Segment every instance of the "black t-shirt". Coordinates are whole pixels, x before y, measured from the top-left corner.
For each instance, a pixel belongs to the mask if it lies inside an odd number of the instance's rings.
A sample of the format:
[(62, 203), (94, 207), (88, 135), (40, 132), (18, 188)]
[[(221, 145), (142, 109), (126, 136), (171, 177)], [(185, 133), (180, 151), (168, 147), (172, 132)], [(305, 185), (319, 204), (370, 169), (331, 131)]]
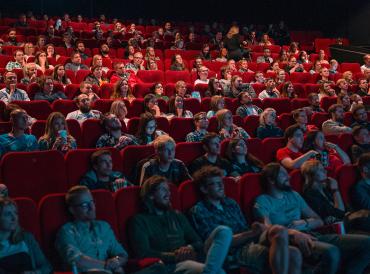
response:
[(205, 155), (202, 156), (194, 160), (189, 166), (189, 171), (192, 175), (197, 171), (203, 167), (206, 166), (214, 166), (218, 167), (223, 170), (224, 170), (224, 174), (225, 176), (229, 176), (231, 172), (231, 165), (229, 161), (228, 160), (221, 157), (218, 157), (215, 163), (211, 163), (207, 158)]

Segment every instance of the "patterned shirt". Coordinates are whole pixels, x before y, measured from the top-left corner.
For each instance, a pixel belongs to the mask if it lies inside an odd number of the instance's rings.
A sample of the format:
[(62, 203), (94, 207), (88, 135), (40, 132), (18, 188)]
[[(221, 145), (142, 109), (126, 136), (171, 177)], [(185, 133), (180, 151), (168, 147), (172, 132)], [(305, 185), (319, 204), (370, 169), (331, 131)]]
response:
[(243, 118), (248, 117), (246, 116), (254, 115), (258, 116), (259, 114), (263, 112), (263, 110), (257, 106), (255, 105), (245, 106), (247, 105), (242, 105), (238, 107), (236, 111), (236, 114)]
[(17, 62), (15, 62), (11, 61), (7, 63), (6, 67), (5, 67), (7, 71), (12, 71), (14, 69), (21, 69), (23, 68), (22, 64), (21, 64)]
[(106, 133), (102, 135), (101, 135), (98, 140), (96, 144), (97, 149), (98, 148), (107, 147), (114, 147), (118, 149), (122, 149), (128, 145), (137, 145), (139, 144), (137, 140), (134, 136), (127, 134), (122, 134), (120, 138), (118, 139), (115, 138), (107, 133)]
[(187, 134), (186, 138), (186, 142), (201, 142), (205, 136), (208, 132), (209, 131), (202, 132), (198, 130), (194, 130), (196, 131), (191, 132), (188, 134)]
[(280, 93), (277, 91), (269, 92), (266, 90), (262, 91), (259, 95), (258, 98), (261, 100), (268, 98), (280, 98)]
[[(115, 256), (127, 256), (126, 252), (116, 238), (109, 224), (103, 221), (93, 221), (90, 223), (76, 221), (67, 223), (58, 231), (55, 246), (61, 258), (63, 258), (65, 265), (70, 266), (78, 258), (83, 255), (88, 256), (95, 259), (104, 261)], [(87, 269), (79, 269), (79, 271), (87, 271)]]
[(154, 158), (145, 163), (142, 167), (140, 179), (140, 185), (148, 178), (154, 175), (158, 175), (162, 176), (166, 178), (171, 182), (176, 185), (178, 185), (184, 181), (192, 179), (185, 165), (181, 160), (175, 159), (172, 161), (167, 171), (163, 171), (160, 169), (159, 162), (158, 158)]
[(47, 94), (43, 92), (37, 92), (34, 97), (34, 100), (45, 100), (51, 103), (56, 100), (61, 99), (67, 99), (67, 96), (63, 93), (65, 92), (59, 91), (57, 91), (50, 94)]
[(226, 197), (221, 201), (222, 207), (219, 208), (212, 204), (206, 200), (199, 201), (190, 211), (190, 219), (196, 230), (203, 240), (207, 239), (211, 233), (217, 226), (222, 225), (228, 226), (233, 232), (233, 234), (237, 234), (248, 230), (248, 226), (245, 218), (241, 211), (239, 205), (232, 199)]
[(250, 138), (249, 134), (242, 128), (235, 125), (233, 125), (232, 131), (228, 131), (226, 135), (223, 131), (222, 129), (219, 133), (221, 140), (223, 140), (229, 138), (239, 138), (246, 139)]
[(8, 152), (20, 152), (35, 151), (39, 149), (39, 147), (35, 136), (33, 135), (24, 134), (19, 137), (15, 137), (6, 133), (7, 134), (0, 135), (0, 157), (1, 157)]
[(0, 90), (0, 100), (4, 101), (7, 104), (12, 102), (13, 101), (30, 101), (30, 100), (26, 92), (26, 91), (17, 88), (11, 95), (9, 89), (5, 88), (4, 88)]
[(84, 122), (85, 120), (90, 119), (101, 119), (99, 118), (103, 115), (102, 114), (100, 111), (96, 110), (91, 110), (87, 113), (83, 113), (79, 110), (77, 110), (72, 112), (67, 115), (66, 119), (73, 119), (77, 120), (80, 124)]
[(135, 63), (128, 63), (125, 65), (125, 69), (128, 70), (132, 70), (135, 74), (140, 70), (139, 66), (134, 64)]

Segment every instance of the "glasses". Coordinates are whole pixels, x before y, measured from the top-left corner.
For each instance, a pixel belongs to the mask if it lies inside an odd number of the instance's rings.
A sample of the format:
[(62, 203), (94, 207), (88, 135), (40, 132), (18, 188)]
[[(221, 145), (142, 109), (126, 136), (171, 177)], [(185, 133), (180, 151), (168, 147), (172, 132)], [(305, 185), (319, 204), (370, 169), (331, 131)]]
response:
[(95, 206), (95, 202), (94, 200), (90, 200), (90, 201), (79, 203), (81, 204), (76, 204), (72, 206), (76, 207), (80, 207), (80, 208), (85, 210), (90, 209), (94, 206)]

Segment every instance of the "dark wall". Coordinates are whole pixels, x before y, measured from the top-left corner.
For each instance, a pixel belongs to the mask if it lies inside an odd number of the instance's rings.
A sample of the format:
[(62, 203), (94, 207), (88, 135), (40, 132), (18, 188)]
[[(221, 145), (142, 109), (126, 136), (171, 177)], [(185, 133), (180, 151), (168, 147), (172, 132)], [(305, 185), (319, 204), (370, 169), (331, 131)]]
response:
[[(291, 29), (322, 30), (326, 35), (339, 36), (347, 36), (351, 35), (358, 40), (369, 40), (369, 25), (370, 4), (366, 4), (365, 0), (251, 0), (238, 1), (212, 0), (132, 0), (128, 1), (124, 0), (14, 0), (0, 0), (0, 9), (4, 14), (10, 12), (13, 16), (22, 11), (31, 10), (38, 14), (44, 12), (54, 15), (61, 15), (65, 12), (75, 15), (80, 13), (86, 16), (96, 16), (103, 12), (110, 17), (117, 17), (127, 19), (140, 17), (178, 20), (201, 21), (209, 22), (213, 20), (221, 20), (225, 22), (235, 21), (248, 23), (265, 24), (283, 19)], [(360, 31), (367, 31), (367, 37), (361, 37)]]

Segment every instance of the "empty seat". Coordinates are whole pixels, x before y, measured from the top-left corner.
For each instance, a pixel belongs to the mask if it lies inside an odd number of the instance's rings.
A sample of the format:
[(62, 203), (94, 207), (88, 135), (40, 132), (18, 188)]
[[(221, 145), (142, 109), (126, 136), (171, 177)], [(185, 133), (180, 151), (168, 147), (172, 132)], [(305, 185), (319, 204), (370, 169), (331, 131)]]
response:
[(253, 217), (252, 211), (254, 203), (256, 198), (263, 193), (261, 188), (260, 181), (260, 174), (254, 174), (248, 173), (244, 175), (243, 175), (239, 181), (240, 187), (240, 194), (241, 208), (244, 213), (247, 217), (249, 221), (250, 224), (253, 220), (252, 215)]
[(312, 125), (313, 123), (317, 128), (321, 129), (322, 127), (322, 123), (329, 119), (329, 114), (327, 113), (314, 113), (311, 118)]
[(291, 105), (291, 110), (295, 110), (296, 109), (305, 107), (309, 106), (309, 103), (307, 98), (295, 98), (290, 101)]
[(8, 186), (9, 192), (14, 197), (20, 196), (29, 197), (37, 201), (46, 194), (65, 192), (67, 189), (67, 182), (63, 155), (58, 151), (52, 150), (50, 151), (24, 152), (12, 152), (5, 154), (1, 161), (3, 182)]
[(338, 183), (339, 188), (342, 195), (343, 200), (347, 206), (350, 205), (350, 197), (351, 189), (355, 183), (359, 180), (360, 176), (359, 172), (358, 171), (357, 166), (353, 165), (344, 165), (340, 167), (339, 167), (337, 171), (336, 172), (336, 176)]
[(251, 116), (247, 116), (244, 120), (244, 125), (243, 127), (251, 137), (255, 137), (256, 135), (256, 131), (259, 126), (259, 116), (255, 115), (249, 115)]
[(98, 99), (100, 100), (96, 100), (93, 104), (93, 109), (98, 110), (104, 114), (105, 113), (109, 112), (112, 104), (115, 101), (112, 99)]
[(44, 120), (38, 120), (34, 122), (31, 127), (31, 134), (35, 135), (36, 137), (36, 139), (38, 139), (42, 136), (44, 135), (45, 131), (46, 121)]
[(359, 73), (361, 72), (361, 68), (359, 63), (341, 63), (340, 65), (341, 67), (341, 71), (343, 71), (341, 72), (350, 71), (355, 74), (355, 73)]
[(326, 111), (328, 111), (329, 107), (332, 105), (337, 103), (337, 97), (333, 97), (335, 96), (331, 97), (323, 97), (320, 102), (320, 104), (321, 108), (322, 108)]
[(311, 83), (311, 74), (308, 72), (293, 72), (291, 73), (290, 74), (290, 81), (293, 83)]
[(14, 199), (17, 205), (18, 209), (18, 214), (20, 226), (27, 231), (31, 232), (35, 237), (39, 242), (40, 240), (40, 229), (39, 222), (34, 220), (39, 220), (38, 216), (37, 205), (32, 199), (23, 197), (19, 197)]
[(146, 94), (152, 93), (152, 91), (151, 89), (153, 85), (152, 83), (139, 83), (135, 85), (134, 90), (134, 96), (137, 98), (144, 98)]
[(277, 120), (278, 125), (284, 132), (286, 128), (287, 128), (295, 123), (295, 120), (293, 119), (292, 114), (288, 113), (284, 113), (280, 115)]

